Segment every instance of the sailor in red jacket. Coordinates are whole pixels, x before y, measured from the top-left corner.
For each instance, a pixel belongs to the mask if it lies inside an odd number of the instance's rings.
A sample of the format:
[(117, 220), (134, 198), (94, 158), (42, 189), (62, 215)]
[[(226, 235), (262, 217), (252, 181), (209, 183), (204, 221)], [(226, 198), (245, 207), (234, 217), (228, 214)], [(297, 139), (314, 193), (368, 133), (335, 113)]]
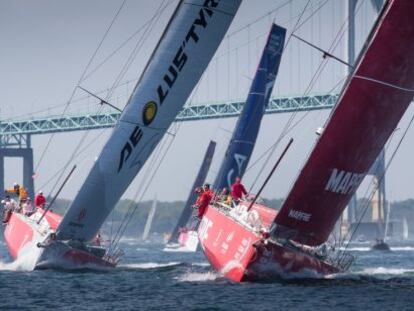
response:
[(39, 191), (37, 195), (36, 194), (34, 202), (36, 207), (44, 208), (44, 207), (46, 203), (46, 198), (44, 196), (42, 191)]
[(240, 177), (236, 177), (235, 182), (231, 187), (231, 195), (236, 204), (238, 204), (238, 201), (244, 196), (242, 195), (247, 195), (247, 192), (244, 186), (241, 182), (241, 181)]
[(211, 190), (210, 191), (210, 186), (209, 184), (205, 184), (202, 191), (200, 193), (195, 205), (198, 209), (198, 213), (197, 217), (200, 219), (202, 218), (209, 204), (213, 197), (213, 194)]

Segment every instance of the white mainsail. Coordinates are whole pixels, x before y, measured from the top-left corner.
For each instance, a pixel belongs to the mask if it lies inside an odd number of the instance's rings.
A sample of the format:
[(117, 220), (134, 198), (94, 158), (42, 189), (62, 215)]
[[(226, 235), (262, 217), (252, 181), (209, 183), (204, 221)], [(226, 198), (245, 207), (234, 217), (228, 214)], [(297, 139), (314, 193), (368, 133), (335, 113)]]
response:
[(191, 0), (180, 2), (143, 73), (107, 143), (104, 147), (87, 178), (64, 217), (57, 231), (57, 238), (61, 240), (73, 240), (88, 241), (94, 238), (103, 223), (131, 182), (140, 170), (173, 121), (191, 93), (218, 47), (239, 7), (241, 0)]
[(156, 196), (153, 201), (153, 203), (150, 210), (149, 211), (147, 220), (145, 226), (142, 236), (142, 240), (145, 241), (148, 239), (149, 233), (152, 225), (156, 210), (157, 205), (157, 201)]

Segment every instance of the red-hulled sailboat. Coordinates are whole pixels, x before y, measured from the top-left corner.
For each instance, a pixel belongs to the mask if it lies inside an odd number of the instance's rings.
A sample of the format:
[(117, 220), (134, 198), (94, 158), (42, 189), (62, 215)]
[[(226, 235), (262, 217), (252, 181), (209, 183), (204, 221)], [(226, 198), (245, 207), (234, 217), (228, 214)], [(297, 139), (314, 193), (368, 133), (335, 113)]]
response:
[(97, 246), (94, 241), (102, 225), (128, 187), (152, 153), (182, 108), (220, 44), (239, 7), (241, 0), (224, 0), (218, 1), (191, 0), (180, 1), (144, 70), (108, 141), (93, 166), (79, 192), (63, 217), (48, 211), (38, 211), (30, 217), (14, 212), (8, 220), (5, 229), (5, 237), (8, 247), (13, 258), (30, 258), (33, 262), (32, 268), (61, 267), (79, 268), (95, 265), (101, 267), (114, 266), (118, 259), (115, 245), (111, 246), (108, 250)]
[(231, 280), (238, 281), (253, 280), (284, 276), (296, 276), (323, 275), (339, 272), (346, 270), (352, 262), (352, 256), (342, 253), (330, 252), (325, 244), (341, 214), (384, 146), (408, 107), (414, 95), (414, 63), (411, 58), (414, 53), (414, 2), (409, 0), (389, 0), (385, 5), (359, 56), (354, 69), (344, 86), (337, 104), (312, 152), (278, 213), (267, 207), (254, 203), (249, 211), (250, 202), (241, 202), (234, 210), (218, 202), (214, 202), (209, 206), (198, 231), (201, 244), (208, 259), (213, 266)]

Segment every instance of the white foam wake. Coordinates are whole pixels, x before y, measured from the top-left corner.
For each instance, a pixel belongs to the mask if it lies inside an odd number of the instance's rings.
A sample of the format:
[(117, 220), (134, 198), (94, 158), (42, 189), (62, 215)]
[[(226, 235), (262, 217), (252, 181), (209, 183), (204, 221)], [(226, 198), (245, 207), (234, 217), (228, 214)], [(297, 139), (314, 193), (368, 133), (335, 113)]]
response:
[(365, 252), (369, 251), (372, 249), (369, 247), (350, 247), (344, 248), (346, 247), (341, 247), (340, 250), (352, 251)]
[(394, 251), (414, 251), (414, 247), (408, 246), (402, 246), (400, 247), (391, 247), (391, 250)]
[(119, 265), (120, 268), (137, 269), (144, 269), (142, 270), (149, 269), (153, 269), (167, 267), (176, 266), (181, 264), (180, 262), (176, 262), (160, 263), (152, 262), (149, 262), (145, 263), (132, 263)]
[(35, 267), (37, 261), (40, 256), (42, 249), (39, 248), (32, 243), (27, 243), (21, 250), (18, 257), (15, 261), (8, 263), (0, 262), (0, 270), (7, 271), (33, 271)]
[[(354, 251), (361, 252), (366, 252), (371, 251), (371, 247), (367, 247), (359, 246), (361, 247), (355, 246), (357, 247), (346, 247), (348, 248), (341, 247), (340, 250)], [(414, 251), (414, 247), (408, 246), (392, 246), (390, 247), (391, 251)]]
[(208, 272), (201, 273), (195, 272), (189, 272), (181, 276), (176, 278), (179, 282), (204, 282), (213, 281), (220, 277), (218, 273), (210, 271)]
[(359, 272), (357, 272), (358, 274), (367, 275), (401, 275), (409, 273), (414, 273), (414, 269), (397, 268), (377, 267), (374, 267), (370, 268), (366, 268)]

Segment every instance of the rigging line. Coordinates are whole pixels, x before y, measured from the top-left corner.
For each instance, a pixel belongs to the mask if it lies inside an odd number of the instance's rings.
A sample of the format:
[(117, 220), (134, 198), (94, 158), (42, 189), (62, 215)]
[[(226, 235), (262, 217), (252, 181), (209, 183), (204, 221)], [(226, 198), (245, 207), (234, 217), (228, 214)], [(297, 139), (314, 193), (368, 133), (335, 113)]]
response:
[(121, 80), (125, 75), (128, 70), (129, 70), (132, 63), (148, 38), (150, 34), (153, 29), (153, 25), (155, 25), (158, 21), (161, 16), (161, 9), (166, 0), (163, 0), (150, 20), (150, 23), (148, 23), (143, 33), (130, 54), (120, 71), (106, 97), (106, 99), (109, 99), (113, 93), (114, 88), (119, 84)]
[[(154, 151), (154, 155), (152, 156), (152, 160), (150, 164), (146, 169), (141, 181), (133, 197), (134, 201), (138, 196), (140, 192), (140, 190), (144, 188), (144, 184), (148, 179), (155, 164), (158, 160), (160, 155), (162, 154), (165, 145), (166, 145), (168, 138), (164, 138), (161, 143), (157, 145), (156, 149)], [(121, 222), (121, 224), (118, 228), (112, 241), (115, 241), (120, 233), (124, 223), (127, 221), (128, 217), (130, 217), (131, 211), (132, 208), (135, 203), (131, 203), (131, 204), (124, 216)]]
[[(147, 179), (150, 171), (152, 170), (153, 164), (158, 158), (158, 156), (163, 148), (165, 144), (166, 139), (164, 139), (161, 143), (157, 145), (156, 149), (154, 151), (154, 157), (153, 155), (154, 160), (150, 163), (150, 165), (146, 170), (144, 176), (143, 176), (141, 181), (133, 198), (133, 200), (137, 197), (139, 192), (142, 188), (144, 184), (144, 183)], [(113, 214), (114, 210), (112, 210), (111, 215), (112, 213), (111, 232), (110, 236), (111, 246), (115, 240), (118, 236), (121, 229), (123, 225), (129, 217), (132, 203), (131, 202), (128, 208), (127, 212), (124, 214), (120, 225), (115, 233), (114, 238), (112, 235), (113, 231), (114, 219)]]
[(386, 86), (400, 90), (408, 92), (414, 92), (414, 89), (411, 89), (403, 87), (390, 83), (365, 76), (355, 75), (352, 77), (356, 78), (373, 82)]
[[(266, 31), (239, 45), (235, 47), (230, 50), (231, 53), (241, 48), (246, 46), (264, 36), (268, 36), (268, 32)], [(292, 20), (295, 19), (300, 16), (300, 14), (296, 14), (298, 15), (293, 16), (285, 21), (277, 23), (282, 26), (288, 23)], [(216, 55), (213, 59), (213, 61), (215, 61), (220, 58), (226, 57), (227, 55), (227, 49), (220, 54)], [(318, 5), (311, 5), (313, 6), (309, 6), (307, 10), (313, 9), (313, 8)], [(317, 12), (322, 6), (321, 4), (316, 10), (315, 12)], [(245, 28), (246, 28), (250, 25), (246, 25)]]
[[(414, 114), (413, 114), (401, 138), (400, 139), (389, 160), (377, 183), (376, 187), (372, 190), (371, 194), (365, 208), (364, 208), (361, 216), (357, 223), (357, 224), (351, 235), (349, 240), (345, 247), (345, 251), (347, 249), (359, 226), (368, 208), (370, 202), (378, 189), (379, 186), (383, 180), (385, 176), (385, 175), (393, 161), (407, 134), (414, 120)], [(394, 131), (393, 135), (396, 132)]]
[[(268, 156), (266, 160), (263, 164), (261, 168), (255, 178), (251, 186), (250, 187), (250, 193), (252, 189), (253, 189), (259, 178), (262, 174), (266, 166), (270, 159), (270, 158), (273, 154), (275, 149), (278, 144), (275, 144), (274, 148), (273, 149)], [(305, 12), (310, 2), (310, 0), (308, 0), (298, 19), (295, 24), (291, 33), (288, 38), (284, 48), (285, 49), (288, 47), (290, 40), (292, 36), (296, 30), (296, 28), (299, 24), (299, 23)], [(282, 139), (281, 138), (277, 140), (279, 141)]]
[[(123, 1), (120, 6), (113, 18), (110, 24), (106, 30), (100, 42), (91, 57), (88, 63), (84, 69), (79, 80), (77, 84), (78, 85), (83, 81), (83, 77), (85, 76), (87, 71), (92, 63), (94, 59), (97, 54), (110, 31), (118, 16), (124, 6), (127, 0), (123, 0)], [(36, 172), (42, 162), (47, 151), (54, 137), (55, 133), (52, 133), (41, 155), (39, 160), (36, 165), (34, 171)], [(64, 115), (70, 105), (73, 98), (76, 92), (76, 86), (75, 86), (68, 101), (67, 102), (65, 107), (61, 115), (62, 116)]]
[[(253, 162), (253, 164), (248, 167), (245, 172), (249, 171), (250, 169), (254, 167), (259, 163), (260, 163), (261, 159), (263, 159), (266, 154), (268, 154), (278, 142), (277, 140), (275, 143), (274, 143)], [(291, 126), (287, 132), (283, 134), (282, 138), (283, 138), (288, 134), (306, 118), (312, 111), (306, 111), (304, 115)], [(330, 91), (329, 93), (330, 93), (342, 83), (346, 78), (347, 77), (343, 77), (342, 79), (338, 81)]]
[[(147, 25), (151, 22), (151, 18), (150, 20), (146, 21), (142, 26), (129, 37), (114, 50), (101, 62), (96, 66), (88, 72), (88, 74), (84, 77), (84, 81), (86, 80), (94, 73), (99, 69), (110, 59), (122, 49), (128, 43), (137, 35), (142, 32)], [(162, 14), (165, 9), (173, 3), (173, 1), (171, 1), (168, 3), (161, 9), (160, 14)]]
[[(82, 146), (88, 136), (90, 132), (91, 131), (85, 131), (75, 148), (71, 154), (61, 173), (58, 177), (55, 184), (53, 186), (51, 192), (53, 192), (55, 188), (56, 188), (64, 174), (65, 171), (70, 164), (73, 160), (76, 154)], [(103, 107), (101, 106), (100, 106), (96, 114), (98, 114), (102, 111)]]
[(120, 236), (116, 242), (115, 247), (116, 247), (119, 242), (120, 239), (123, 235), (133, 216), (142, 201), (144, 195), (145, 195), (155, 176), (169, 150), (172, 145), (174, 138), (172, 138), (167, 148), (167, 149), (164, 154), (154, 172), (150, 178), (150, 179), (140, 198), (138, 203), (134, 204), (134, 206), (129, 218), (128, 218), (126, 223), (125, 224)]
[(319, 8), (314, 11), (313, 10), (313, 6), (309, 8), (312, 9), (312, 11), (310, 15), (299, 25), (298, 24), (297, 30), (298, 30), (314, 16), (317, 12), (329, 2), (329, 0), (325, 0), (325, 2), (319, 2), (322, 3), (319, 7)]
[(111, 107), (119, 112), (121, 112), (123, 111), (119, 108), (115, 106), (103, 99), (97, 95), (91, 92), (80, 86), (77, 87), (89, 94), (93, 97), (100, 100), (100, 105), (104, 105), (105, 104)]
[[(115, 241), (123, 235), (121, 233), (128, 219), (131, 217), (132, 213), (132, 209), (135, 203), (133, 202), (139, 194), (145, 183), (148, 179), (150, 175), (150, 173), (154, 165), (155, 161), (157, 161), (158, 157), (161, 153), (165, 142), (165, 139), (162, 144), (157, 146), (158, 148), (153, 152), (155, 152), (154, 159), (146, 170), (144, 175), (138, 187), (126, 212), (123, 216), (121, 222), (119, 226), (116, 230), (114, 235), (112, 238), (112, 232), (111, 235), (111, 250), (113, 246), (117, 247)], [(113, 226), (113, 224), (110, 225)]]
[[(290, 128), (293, 121), (296, 116), (298, 111), (295, 111), (290, 117), (286, 123), (279, 137), (274, 144), (270, 149), (266, 151), (266, 153), (270, 151), (270, 153), (266, 160), (263, 164), (261, 169), (254, 182), (251, 188), (252, 189), (262, 171), (263, 171), (267, 163), (274, 152), (277, 146), (280, 142), (282, 138), (286, 136), (293, 128)], [(324, 59), (319, 65), (307, 88), (304, 93), (304, 96), (310, 92), (314, 86), (318, 78), (321, 74), (326, 65), (327, 61)], [(341, 27), (333, 41), (328, 51), (333, 51), (337, 47), (340, 42), (340, 40), (343, 36), (344, 32), (347, 27), (345, 27), (348, 23), (348, 17), (343, 23)], [(355, 15), (358, 12), (361, 6), (361, 2), (355, 11)], [(299, 120), (301, 121), (310, 113), (308, 112)], [(325, 3), (317, 9), (320, 10)], [(292, 36), (295, 31), (295, 28), (292, 32)], [(299, 123), (297, 122), (295, 126)], [(260, 157), (261, 159), (264, 155)], [(253, 163), (256, 164), (257, 162)]]
[(274, 9), (259, 17), (255, 20), (240, 28), (227, 35), (227, 36), (224, 38), (233, 36), (238, 33), (254, 24), (266, 18), (270, 15), (276, 12), (292, 2), (294, 0), (290, 0), (286, 1)]
[[(99, 141), (99, 140), (105, 132), (105, 130), (102, 130), (91, 143), (86, 146), (80, 151), (75, 155), (73, 159), (75, 159), (77, 158), (88, 149), (95, 143)], [(43, 189), (58, 175), (58, 174), (62, 172), (65, 168), (63, 167), (55, 172), (55, 174), (46, 181), (43, 185), (38, 188)]]
[(328, 52), (319, 47), (304, 39), (293, 34), (292, 35), (292, 36), (301, 41), (321, 52), (323, 53), (323, 58), (329, 57), (330, 58), (334, 59), (347, 66), (351, 68), (353, 68), (353, 66), (343, 60)]
[[(55, 105), (47, 108), (35, 111), (31, 113), (26, 113), (14, 116), (13, 118), (4, 119), (3, 122), (6, 121), (8, 122), (17, 121), (23, 117), (28, 116), (32, 116), (36, 114), (52, 110), (56, 108), (59, 108), (66, 105), (66, 103)], [(72, 104), (80, 102), (90, 98), (91, 96), (88, 95), (73, 99), (71, 103)], [(132, 79), (124, 82), (118, 85), (117, 88), (119, 88), (132, 82), (136, 82), (139, 80), (137, 79)], [(97, 91), (95, 94), (98, 95), (108, 91), (108, 87), (107, 89)]]
[[(247, 168), (245, 172), (246, 172), (251, 168), (257, 164), (258, 164), (258, 161), (262, 159), (270, 150), (271, 152), (270, 156), (271, 156), (281, 139), (276, 141), (273, 145), (260, 156), (259, 159), (254, 162), (254, 164)], [(296, 24), (297, 25), (306, 10), (309, 3), (309, 0), (308, 2), (301, 14), (300, 13), (299, 18)], [(321, 9), (327, 2), (328, 1), (326, 1), (321, 4), (315, 11), (314, 10), (311, 16), (313, 15)], [(297, 26), (296, 29), (298, 29), (304, 25), (306, 21)], [(290, 36), (284, 48), (285, 49), (286, 49), (290, 39)], [(288, 132), (284, 133), (286, 134), (280, 134), (283, 136), (282, 138), (288, 134)], [(292, 35), (294, 34), (295, 27), (291, 34)], [(252, 189), (254, 185), (256, 181), (255, 181), (251, 187)], [(289, 121), (288, 119), (287, 126), (289, 126)], [(264, 163), (268, 162), (269, 158), (266, 162)], [(308, 19), (310, 18), (309, 16)]]
[[(72, 161), (74, 155), (79, 149), (83, 144), (89, 134), (89, 131), (85, 131), (79, 142), (69, 159), (65, 166), (65, 170), (67, 168)], [(116, 88), (117, 83), (119, 83), (118, 79), (117, 79), (115, 83), (114, 83), (107, 96), (105, 97), (108, 101), (110, 97), (110, 93)], [(61, 178), (63, 177), (64, 172), (63, 170), (52, 189), (54, 190)], [(154, 15), (154, 18), (158, 13), (160, 9), (160, 8), (165, 1), (166, 0), (164, 0), (160, 6), (159, 7), (157, 11)], [(103, 107), (102, 106), (98, 109), (98, 113), (102, 112)], [(121, 77), (119, 74), (118, 78), (123, 78), (123, 74)], [(131, 54), (129, 59), (134, 55), (132, 54)], [(126, 67), (125, 65), (123, 69), (127, 68)]]
[[(128, 214), (128, 218), (126, 219), (125, 223), (121, 223), (120, 228), (119, 226), (117, 234), (113, 242), (113, 249), (116, 249), (117, 246), (121, 237), (122, 237), (134, 214), (142, 201), (143, 197), (146, 193), (161, 165), (164, 161), (165, 157), (168, 153), (169, 150), (172, 145), (172, 144), (176, 137), (172, 137), (163, 155), (154, 171), (151, 176), (146, 186), (141, 194), (139, 199), (137, 203), (131, 203), (131, 205), (127, 213)], [(181, 126), (181, 124), (177, 124), (176, 127), (177, 128), (176, 133), (177, 134)], [(135, 201), (139, 194), (139, 190), (138, 190), (133, 200)], [(143, 180), (144, 181), (147, 179)], [(128, 212), (131, 211), (130, 213)]]
[(82, 83), (87, 72), (87, 71), (92, 63), (99, 50), (103, 44), (103, 43), (110, 31), (120, 13), (126, 2), (126, 0), (123, 0), (120, 7), (119, 8), (112, 20), (104, 35), (95, 51), (92, 56), (84, 71), (78, 84)]

